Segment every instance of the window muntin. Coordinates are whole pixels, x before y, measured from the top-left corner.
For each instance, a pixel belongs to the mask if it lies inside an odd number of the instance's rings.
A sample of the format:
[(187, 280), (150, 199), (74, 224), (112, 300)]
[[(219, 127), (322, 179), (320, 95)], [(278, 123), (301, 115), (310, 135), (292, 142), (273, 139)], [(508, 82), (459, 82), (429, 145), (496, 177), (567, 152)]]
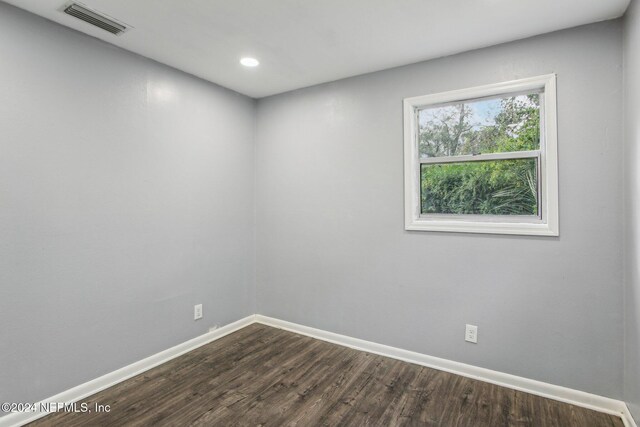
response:
[(405, 99), (405, 228), (409, 230), (423, 230), (552, 235), (558, 234), (555, 74), (469, 89)]

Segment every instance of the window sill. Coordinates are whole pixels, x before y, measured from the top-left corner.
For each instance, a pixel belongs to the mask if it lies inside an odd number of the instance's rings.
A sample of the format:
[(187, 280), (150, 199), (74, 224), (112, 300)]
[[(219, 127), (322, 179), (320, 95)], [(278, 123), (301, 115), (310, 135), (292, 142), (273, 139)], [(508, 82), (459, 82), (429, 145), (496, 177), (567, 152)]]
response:
[(455, 220), (416, 219), (405, 223), (405, 230), (412, 231), (425, 231), (448, 232), (471, 233), (494, 234), (521, 235), (546, 236), (559, 236), (558, 227), (546, 223), (500, 222), (486, 222)]

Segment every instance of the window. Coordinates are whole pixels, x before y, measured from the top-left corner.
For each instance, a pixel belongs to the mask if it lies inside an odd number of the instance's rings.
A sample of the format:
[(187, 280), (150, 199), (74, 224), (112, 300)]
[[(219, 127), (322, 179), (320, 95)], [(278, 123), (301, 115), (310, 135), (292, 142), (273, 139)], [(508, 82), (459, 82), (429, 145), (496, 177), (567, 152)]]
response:
[(462, 90), (404, 99), (405, 153), (405, 229), (413, 230), (558, 236), (558, 222), (557, 147), (555, 75), (537, 77)]

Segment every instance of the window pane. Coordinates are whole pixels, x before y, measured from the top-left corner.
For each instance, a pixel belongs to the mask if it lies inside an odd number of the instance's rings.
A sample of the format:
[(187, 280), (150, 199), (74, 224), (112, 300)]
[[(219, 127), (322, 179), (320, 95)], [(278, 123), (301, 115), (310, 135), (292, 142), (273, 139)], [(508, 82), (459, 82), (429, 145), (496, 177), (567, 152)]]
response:
[(421, 164), (421, 214), (456, 214), (519, 215), (538, 216), (538, 182), (536, 158), (464, 162), (439, 164)]
[(423, 109), (419, 110), (419, 152), (421, 158), (506, 152), (536, 150), (540, 148), (540, 94), (521, 95), (494, 99), (478, 100)]

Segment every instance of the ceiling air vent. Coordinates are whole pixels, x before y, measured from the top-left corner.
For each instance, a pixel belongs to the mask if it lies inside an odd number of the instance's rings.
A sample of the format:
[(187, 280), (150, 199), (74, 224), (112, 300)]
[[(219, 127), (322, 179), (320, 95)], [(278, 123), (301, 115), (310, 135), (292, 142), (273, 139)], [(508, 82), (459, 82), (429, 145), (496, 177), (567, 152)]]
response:
[(107, 31), (113, 34), (118, 35), (128, 30), (128, 28), (125, 24), (118, 22), (108, 17), (103, 14), (78, 3), (73, 3), (62, 10), (67, 14)]

